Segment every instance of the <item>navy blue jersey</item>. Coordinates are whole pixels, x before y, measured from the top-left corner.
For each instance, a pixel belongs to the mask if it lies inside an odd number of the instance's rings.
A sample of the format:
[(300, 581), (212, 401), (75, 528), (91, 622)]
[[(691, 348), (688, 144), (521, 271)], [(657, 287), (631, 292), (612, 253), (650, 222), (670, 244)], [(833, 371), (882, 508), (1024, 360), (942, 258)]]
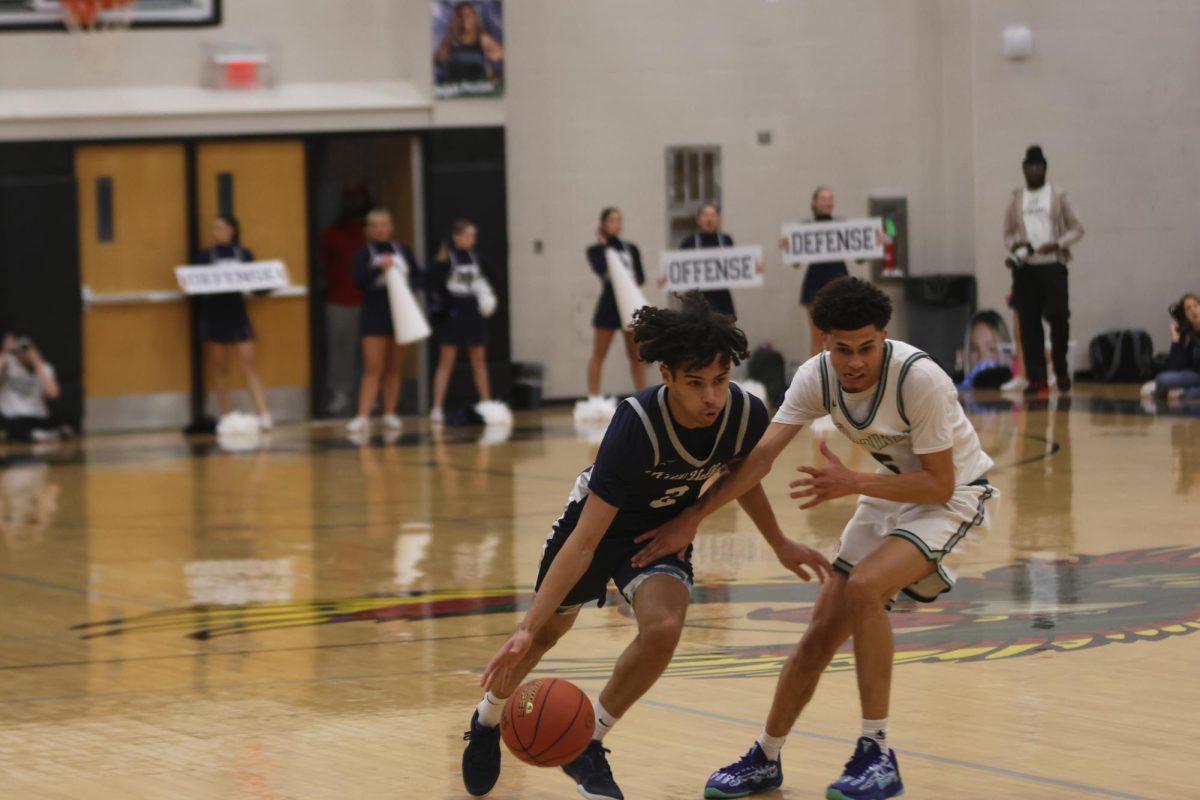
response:
[(723, 232), (709, 233), (698, 231), (680, 240), (679, 249), (696, 249), (730, 247), (734, 246), (734, 241), (732, 236)]
[(645, 389), (622, 402), (613, 416), (594, 463), (579, 475), (563, 513), (555, 524), (549, 538), (562, 541), (573, 531), (590, 494), (620, 509), (604, 538), (633, 538), (667, 522), (696, 501), (705, 482), (733, 460), (745, 457), (759, 441), (770, 421), (764, 404), (732, 382), (723, 412), (712, 426), (695, 429), (684, 428), (673, 421), (667, 406), (667, 387), (662, 385)]

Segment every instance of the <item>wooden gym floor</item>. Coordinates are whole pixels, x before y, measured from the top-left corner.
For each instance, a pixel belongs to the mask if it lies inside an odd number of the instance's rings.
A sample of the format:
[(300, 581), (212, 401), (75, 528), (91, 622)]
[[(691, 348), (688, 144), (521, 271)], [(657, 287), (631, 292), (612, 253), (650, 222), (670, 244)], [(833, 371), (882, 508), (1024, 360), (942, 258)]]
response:
[[(480, 431), (452, 428), (438, 436), (414, 419), (398, 442), (354, 445), (331, 424), (274, 431), (261, 451), (223, 452), (211, 441), (189, 446), (176, 434), (98, 437), (49, 449), (0, 444), (0, 798), (246, 798), (465, 798), (458, 772), (462, 734), (478, 696), (477, 672), (507, 635), (528, 597), (543, 539), (595, 446), (574, 429), (568, 408), (521, 414), (509, 441), (479, 442)], [(1004, 494), (987, 538), (969, 543), (958, 589), (932, 606), (903, 606), (893, 615), (898, 646), (891, 730), (911, 798), (1196, 798), (1194, 717), (1200, 705), (1200, 408), (1143, 409), (1131, 390), (1081, 387), (1070, 401), (1015, 403), (991, 395), (970, 404), (972, 418), (998, 464), (991, 478)], [(695, 559), (698, 584), (683, 641), (669, 672), (606, 740), (616, 777), (629, 798), (698, 798), (710, 771), (739, 757), (759, 732), (780, 662), (803, 630), (815, 591), (787, 578), (740, 510), (717, 513), (698, 540)], [(850, 753), (859, 718), (851, 656), (837, 658), (784, 749), (785, 789), (767, 798), (819, 798)], [(585, 610), (575, 629), (535, 674), (567, 676), (594, 696), (633, 629), (619, 603)], [(786, 530), (831, 555), (851, 500), (800, 513), (785, 496), (792, 466), (813, 461), (813, 439), (804, 431), (766, 483)], [(561, 772), (525, 767), (507, 754), (494, 797), (531, 800), (577, 796)]]

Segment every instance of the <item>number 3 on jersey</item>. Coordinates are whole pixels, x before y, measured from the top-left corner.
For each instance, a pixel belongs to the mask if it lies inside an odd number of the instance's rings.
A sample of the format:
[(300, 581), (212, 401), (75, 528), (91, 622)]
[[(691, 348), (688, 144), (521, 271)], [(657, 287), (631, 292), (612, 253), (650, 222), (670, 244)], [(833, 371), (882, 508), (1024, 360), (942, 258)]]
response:
[(661, 508), (673, 505), (684, 495), (690, 490), (690, 486), (679, 486), (668, 489), (663, 497), (651, 502), (649, 507), (656, 508)]

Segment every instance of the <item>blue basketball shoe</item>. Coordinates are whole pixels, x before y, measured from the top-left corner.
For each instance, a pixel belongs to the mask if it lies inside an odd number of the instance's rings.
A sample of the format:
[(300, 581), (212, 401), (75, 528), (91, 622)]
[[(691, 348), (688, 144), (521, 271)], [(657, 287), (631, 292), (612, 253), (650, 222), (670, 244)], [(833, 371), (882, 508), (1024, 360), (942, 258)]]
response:
[(616, 784), (606, 757), (610, 751), (602, 745), (600, 741), (593, 739), (585, 750), (578, 758), (562, 767), (563, 771), (576, 782), (579, 793), (589, 800), (624, 800), (624, 795)]
[(904, 790), (894, 750), (884, 753), (876, 741), (867, 737), (860, 737), (854, 754), (846, 764), (842, 776), (827, 788), (826, 800), (885, 800), (903, 795)]
[(480, 797), (489, 793), (497, 781), (501, 770), (500, 733), (500, 726), (487, 727), (479, 723), (477, 710), (472, 717), (469, 730), (464, 734), (463, 739), (468, 742), (463, 754), (462, 763), (462, 778), (467, 792), (473, 796)]
[(773, 761), (768, 758), (757, 741), (740, 760), (713, 773), (705, 786), (704, 798), (738, 798), (779, 788), (783, 782), (781, 758)]

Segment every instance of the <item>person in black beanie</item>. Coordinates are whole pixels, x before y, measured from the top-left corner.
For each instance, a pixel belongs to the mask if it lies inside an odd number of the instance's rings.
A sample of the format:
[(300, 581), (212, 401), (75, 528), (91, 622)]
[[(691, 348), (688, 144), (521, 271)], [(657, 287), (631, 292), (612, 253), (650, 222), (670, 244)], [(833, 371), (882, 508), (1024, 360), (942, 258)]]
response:
[(1044, 353), (1045, 346), (1042, 318), (1050, 324), (1052, 359), (1059, 392), (1068, 392), (1072, 386), (1067, 354), (1069, 334), (1068, 272), (1067, 265), (1071, 258), (1070, 248), (1082, 238), (1084, 230), (1068, 201), (1065, 191), (1046, 182), (1047, 163), (1041, 147), (1033, 145), (1028, 147), (1022, 164), (1026, 187), (1013, 190), (1005, 215), (1003, 236), (1008, 255), (1005, 262), (1013, 272), (1013, 303), (1018, 315), (1028, 383), (1024, 390), (1029, 396), (1047, 392), (1049, 388)]

